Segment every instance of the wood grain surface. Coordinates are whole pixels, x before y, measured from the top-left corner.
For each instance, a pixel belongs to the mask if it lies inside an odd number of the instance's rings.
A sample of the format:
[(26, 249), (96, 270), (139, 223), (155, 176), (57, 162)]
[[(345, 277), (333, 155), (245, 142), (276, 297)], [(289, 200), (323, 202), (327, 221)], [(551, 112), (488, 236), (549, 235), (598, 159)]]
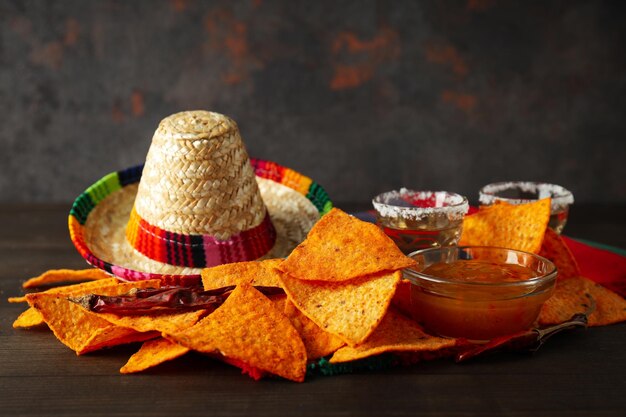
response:
[[(191, 354), (142, 374), (124, 376), (118, 370), (138, 348), (138, 344), (117, 347), (79, 357), (55, 339), (47, 329), (15, 330), (10, 325), (25, 306), (6, 302), (6, 297), (22, 295), (21, 282), (49, 268), (83, 268), (85, 264), (71, 244), (66, 229), (67, 205), (40, 205), (36, 206), (0, 206), (0, 416), (228, 416), (320, 415), (331, 416), (369, 415), (376, 416), (442, 415), (461, 416), (484, 415), (501, 416), (623, 416), (626, 409), (625, 383), (626, 359), (626, 324), (621, 324), (558, 335), (536, 354), (500, 354), (460, 365), (447, 360), (426, 362), (410, 367), (329, 377), (315, 377), (300, 385), (276, 378), (256, 382), (240, 373), (237, 369), (197, 354)], [(603, 208), (605, 216), (598, 216), (596, 209), (589, 209), (586, 216), (573, 216), (566, 229), (566, 234), (622, 246), (626, 227), (618, 218), (624, 214), (621, 208)]]

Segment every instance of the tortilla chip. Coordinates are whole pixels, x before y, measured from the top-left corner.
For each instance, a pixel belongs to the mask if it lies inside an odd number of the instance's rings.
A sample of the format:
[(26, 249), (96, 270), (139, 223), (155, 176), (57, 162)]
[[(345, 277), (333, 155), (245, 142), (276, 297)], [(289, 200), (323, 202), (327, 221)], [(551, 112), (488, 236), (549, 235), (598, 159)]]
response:
[[(96, 281), (92, 281), (78, 284), (74, 284), (52, 288), (40, 293), (53, 294), (78, 295), (82, 293), (90, 293), (92, 289), (99, 289), (103, 287), (120, 283), (120, 281), (116, 278), (108, 277), (110, 278)], [(26, 296), (19, 297), (11, 297), (7, 300), (11, 303), (27, 302)]]
[(505, 204), (492, 205), (487, 209), (483, 209), (472, 215), (466, 216), (463, 222), (463, 230), (459, 244), (461, 246), (491, 246), (502, 247), (535, 253), (539, 253), (550, 215), (550, 198), (530, 203), (517, 205)]
[(160, 333), (173, 333), (181, 331), (190, 327), (199, 321), (207, 312), (207, 310), (197, 310), (195, 311), (187, 311), (179, 313), (173, 313), (153, 315), (144, 315), (120, 316), (110, 313), (95, 313), (100, 317), (115, 325), (133, 329), (139, 332), (157, 331)]
[(121, 374), (137, 373), (156, 366), (160, 364), (177, 358), (187, 353), (190, 349), (164, 338), (159, 338), (144, 342), (138, 352), (132, 355), (124, 366), (120, 370)]
[(143, 333), (137, 332), (131, 329), (125, 328), (118, 326), (112, 325), (110, 326), (98, 329), (88, 338), (80, 351), (77, 351), (77, 355), (81, 355), (90, 352), (110, 347), (137, 342), (141, 342), (161, 336), (158, 332), (149, 332)]
[(575, 277), (557, 282), (555, 291), (551, 298), (546, 301), (542, 307), (538, 321), (540, 325), (551, 325), (568, 321), (574, 314), (586, 312), (591, 302), (587, 294), (595, 301), (595, 310), (589, 317), (589, 326), (601, 326), (626, 321), (626, 300), (619, 295), (596, 283), (584, 277)]
[(548, 259), (554, 263), (557, 268), (558, 273), (557, 277), (559, 280), (577, 277), (581, 275), (578, 264), (572, 253), (561, 236), (551, 229), (547, 227), (539, 255)]
[(389, 237), (376, 225), (362, 221), (334, 207), (329, 213), (325, 215), (313, 226), (305, 241), (296, 247), (286, 260), (281, 263), (279, 268), (283, 271), (294, 277), (305, 280), (330, 281), (343, 281), (384, 271), (393, 271), (415, 265), (415, 261), (405, 256)]
[(288, 304), (288, 299), (286, 295), (284, 294), (280, 294), (276, 295), (266, 296), (268, 298), (272, 301), (274, 305), (279, 311), (283, 311), (284, 312), (287, 302)]
[[(53, 288), (38, 294), (62, 294), (68, 296), (86, 294), (94, 290), (100, 290), (106, 287), (118, 285), (119, 281), (115, 278), (109, 278), (109, 279), (83, 283)], [(13, 328), (26, 328), (38, 326), (44, 324), (45, 322), (42, 315), (36, 310), (31, 307), (29, 309), (22, 313), (14, 323)], [(26, 296), (18, 298), (21, 300), (27, 301)]]
[(30, 279), (23, 283), (22, 287), (26, 289), (35, 287), (51, 285), (66, 282), (77, 282), (98, 280), (111, 278), (111, 275), (102, 270), (94, 268), (79, 270), (62, 269), (54, 270), (49, 270), (38, 276)]
[(13, 324), (13, 328), (29, 328), (39, 326), (45, 324), (43, 317), (35, 308), (29, 307), (26, 311), (22, 312), (14, 322)]
[(392, 305), (396, 308), (402, 313), (409, 317), (413, 314), (412, 310), (411, 299), (411, 281), (404, 279), (402, 279), (397, 286), (396, 291), (391, 301)]
[(205, 290), (210, 290), (235, 285), (246, 283), (257, 286), (280, 287), (280, 282), (278, 278), (280, 274), (276, 269), (283, 259), (269, 259), (262, 261), (255, 261), (232, 263), (204, 269), (201, 272), (203, 285)]
[(334, 352), (345, 344), (341, 338), (323, 330), (296, 308), (294, 304), (285, 299), (284, 308), (284, 313), (289, 319), (294, 327), (298, 332), (304, 343), (309, 361), (321, 358)]
[(94, 313), (88, 312), (78, 305), (70, 301), (63, 295), (54, 295), (32, 294), (27, 297), (32, 307), (39, 311), (50, 328), (59, 340), (79, 355), (96, 349), (92, 349), (94, 343), (99, 346), (105, 343), (105, 337), (110, 336), (115, 339), (124, 338), (136, 333), (134, 330), (122, 328), (121, 332), (109, 333), (118, 327), (101, 318), (97, 317)]
[[(68, 300), (66, 294), (51, 294), (43, 292), (26, 295), (27, 300), (31, 306), (40, 312), (49, 327), (60, 341), (79, 355), (108, 346), (134, 341), (143, 340), (154, 335), (141, 334), (132, 329), (122, 327), (112, 324), (97, 314), (86, 310), (81, 306)], [(90, 289), (89, 291), (104, 295), (119, 295), (124, 294), (135, 288), (159, 287), (159, 280), (151, 280), (132, 283), (120, 283), (112, 285), (106, 285), (99, 289)]]
[(304, 380), (306, 369), (306, 352), (305, 347), (296, 330), (285, 315), (271, 301), (252, 286), (244, 284), (237, 287), (222, 305), (210, 315), (185, 331), (167, 335), (167, 337), (191, 349), (210, 354), (220, 354), (225, 357), (241, 361), (251, 366), (288, 379), (300, 382)]
[(331, 363), (337, 363), (353, 361), (388, 352), (432, 352), (450, 348), (456, 345), (456, 339), (443, 338), (432, 336), (425, 333), (418, 324), (390, 308), (379, 326), (365, 342), (355, 347), (346, 346), (336, 351), (330, 360)]
[(375, 329), (383, 318), (389, 306), (397, 285), (401, 277), (401, 271), (386, 272), (342, 282), (306, 281), (286, 275), (281, 276), (283, 287), (289, 298), (297, 307), (305, 315), (324, 330), (338, 336), (347, 343), (352, 346), (362, 343)]
[(596, 302), (596, 309), (589, 318), (589, 326), (601, 326), (626, 321), (626, 300), (619, 295), (599, 284), (585, 278), (584, 278), (587, 282), (591, 294)]

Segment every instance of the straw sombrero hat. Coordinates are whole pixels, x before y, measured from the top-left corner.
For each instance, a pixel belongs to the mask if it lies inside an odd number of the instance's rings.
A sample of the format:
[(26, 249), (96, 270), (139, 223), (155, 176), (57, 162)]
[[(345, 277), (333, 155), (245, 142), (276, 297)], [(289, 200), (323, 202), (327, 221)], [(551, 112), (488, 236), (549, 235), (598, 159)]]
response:
[(285, 256), (304, 238), (313, 225), (332, 205), (325, 191), (308, 177), (272, 162), (249, 158), (235, 122), (224, 115), (205, 111), (189, 111), (174, 114), (161, 121), (153, 137), (145, 164), (109, 174), (91, 186), (74, 201), (69, 218), (70, 235), (75, 246), (88, 263), (126, 280), (140, 280), (164, 277), (187, 278), (197, 277), (202, 268), (226, 263)]

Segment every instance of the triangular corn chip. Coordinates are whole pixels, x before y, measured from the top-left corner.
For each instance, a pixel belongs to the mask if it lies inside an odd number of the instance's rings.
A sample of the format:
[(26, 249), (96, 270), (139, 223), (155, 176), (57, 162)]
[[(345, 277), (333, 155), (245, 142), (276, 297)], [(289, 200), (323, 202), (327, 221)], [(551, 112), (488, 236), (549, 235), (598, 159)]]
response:
[(412, 285), (410, 281), (403, 278), (399, 283), (391, 303), (396, 308), (402, 313), (410, 317), (412, 316), (413, 312), (412, 313), (411, 295)]
[(159, 336), (159, 332), (147, 332), (143, 333), (134, 331), (135, 330), (113, 325), (112, 325), (95, 330), (85, 342), (81, 350), (76, 352), (79, 355), (109, 347), (138, 342), (142, 342)]
[(325, 331), (336, 335), (352, 346), (362, 343), (374, 330), (384, 316), (389, 306), (397, 285), (400, 280), (401, 272), (386, 272), (341, 282), (311, 281), (302, 280), (286, 275), (280, 276), (283, 286), (291, 302), (295, 304), (300, 311)]
[(538, 320), (541, 325), (548, 325), (559, 324), (568, 320), (575, 314), (585, 312), (594, 301), (595, 309), (589, 317), (588, 326), (601, 326), (626, 321), (626, 300), (619, 295), (604, 287), (584, 277), (574, 277), (557, 282), (554, 294), (543, 304)]
[(205, 310), (197, 310), (195, 311), (186, 311), (178, 313), (173, 313), (150, 315), (142, 315), (120, 316), (110, 313), (95, 313), (100, 317), (118, 326), (134, 329), (139, 332), (157, 331), (160, 333), (173, 333), (181, 331), (195, 324), (203, 316), (208, 312)]
[(38, 276), (30, 279), (23, 283), (22, 287), (26, 289), (35, 287), (51, 285), (66, 282), (76, 282), (89, 281), (112, 278), (111, 275), (102, 270), (94, 268), (79, 270), (62, 269), (56, 270), (49, 270)]
[(362, 221), (338, 209), (334, 208), (313, 226), (305, 241), (296, 247), (286, 260), (280, 264), (279, 268), (283, 271), (294, 277), (305, 280), (330, 281), (343, 281), (384, 271), (394, 271), (414, 265), (415, 261), (405, 256), (389, 237), (376, 225)]
[(205, 290), (209, 290), (246, 283), (257, 286), (280, 287), (280, 282), (278, 278), (280, 271), (275, 270), (283, 259), (269, 259), (267, 260), (232, 263), (204, 269), (201, 272), (203, 285)]
[(307, 359), (310, 361), (326, 356), (334, 352), (346, 343), (339, 337), (325, 331), (312, 321), (296, 308), (294, 304), (286, 299), (284, 307), (284, 312), (298, 332), (304, 343), (307, 353)]
[[(120, 284), (120, 282), (117, 278), (113, 278), (109, 276), (110, 278), (76, 284), (67, 285), (51, 288), (40, 293), (51, 294), (78, 295), (91, 293), (95, 289), (99, 289), (108, 286)], [(13, 297), (9, 298), (9, 302), (12, 303), (26, 302), (26, 295), (21, 297)]]
[[(133, 341), (144, 340), (155, 335), (141, 334), (132, 329), (122, 327), (112, 324), (97, 314), (86, 310), (81, 306), (68, 300), (66, 294), (51, 294), (45, 293), (27, 294), (27, 300), (31, 306), (40, 312), (49, 327), (60, 341), (80, 355), (104, 347)], [(119, 295), (124, 294), (135, 288), (159, 287), (159, 280), (152, 280), (133, 283), (123, 283), (108, 285), (93, 291), (103, 295)]]
[(330, 359), (330, 363), (339, 363), (362, 359), (387, 352), (419, 352), (426, 351), (431, 352), (456, 346), (456, 339), (443, 338), (432, 336), (425, 333), (418, 324), (390, 308), (381, 323), (367, 340), (363, 343), (354, 347), (347, 346), (340, 349)]
[(37, 326), (45, 324), (43, 317), (40, 312), (30, 306), (29, 308), (22, 313), (18, 317), (13, 324), (13, 328), (28, 328)]
[(87, 311), (82, 307), (68, 300), (65, 295), (33, 294), (28, 296), (28, 300), (32, 307), (39, 311), (50, 329), (61, 342), (80, 355), (99, 348), (116, 344), (118, 340), (123, 340), (140, 334), (136, 331), (114, 325), (92, 313)]
[(288, 379), (300, 382), (304, 380), (306, 369), (306, 352), (305, 347), (298, 333), (289, 320), (268, 298), (249, 285), (239, 285), (224, 303), (210, 315), (185, 331), (167, 335), (171, 339), (190, 349), (209, 354), (216, 354), (248, 364), (254, 367)]
[[(69, 296), (72, 295), (78, 295), (90, 293), (94, 290), (99, 290), (109, 286), (116, 286), (120, 282), (115, 278), (111, 278), (107, 279), (103, 279), (95, 282), (88, 282), (58, 287), (50, 289), (38, 294), (61, 294)], [(36, 310), (31, 307), (23, 312), (13, 324), (13, 328), (28, 328), (38, 326), (44, 324), (45, 322), (42, 315)], [(25, 303), (27, 301), (26, 296), (22, 297)]]
[(463, 229), (459, 245), (464, 246), (496, 246), (535, 253), (539, 253), (550, 215), (550, 198), (530, 203), (517, 205), (507, 204), (497, 204), (481, 210), (474, 214), (465, 217), (463, 224)]
[(558, 273), (557, 277), (559, 280), (577, 277), (581, 275), (577, 262), (572, 253), (561, 236), (551, 229), (547, 227), (539, 255), (548, 259), (554, 263), (557, 268)]
[(121, 374), (137, 373), (156, 366), (160, 364), (177, 358), (187, 353), (189, 349), (162, 337), (144, 342), (138, 352), (131, 356), (126, 364), (120, 370)]

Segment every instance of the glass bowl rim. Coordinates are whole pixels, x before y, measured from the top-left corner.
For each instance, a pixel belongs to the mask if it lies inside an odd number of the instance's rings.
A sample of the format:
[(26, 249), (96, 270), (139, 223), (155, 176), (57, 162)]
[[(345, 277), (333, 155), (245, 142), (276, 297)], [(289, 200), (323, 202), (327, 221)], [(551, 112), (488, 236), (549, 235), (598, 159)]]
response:
[(433, 252), (445, 250), (480, 249), (512, 251), (521, 254), (528, 255), (541, 261), (546, 263), (550, 269), (549, 271), (537, 277), (521, 281), (492, 283), (486, 282), (473, 282), (457, 281), (450, 279), (438, 277), (422, 273), (411, 268), (406, 268), (402, 271), (409, 276), (408, 280), (414, 285), (420, 285), (410, 278), (417, 278), (431, 283), (447, 285), (460, 285), (475, 288), (521, 288), (546, 283), (552, 280), (556, 280), (558, 270), (555, 264), (548, 259), (539, 255), (529, 252), (502, 247), (490, 246), (474, 246), (469, 245), (465, 246), (454, 246), (440, 247), (421, 249), (406, 255), (411, 258), (415, 255), (421, 254), (427, 252)]
[(538, 188), (542, 186), (546, 187), (550, 193), (551, 202), (553, 207), (561, 207), (570, 205), (574, 203), (573, 193), (561, 185), (539, 181), (502, 181), (488, 184), (483, 186), (479, 191), (479, 200), (481, 204), (491, 205), (495, 201), (501, 201), (518, 203), (526, 203), (539, 200), (539, 198), (510, 198), (497, 196), (496, 193), (510, 189), (520, 189), (529, 188), (534, 189), (538, 194)]
[[(462, 218), (469, 210), (469, 203), (467, 197), (457, 193), (443, 190), (417, 190), (402, 188), (401, 189), (388, 191), (378, 194), (372, 199), (372, 203), (378, 214), (384, 217), (406, 217), (418, 220), (423, 216), (431, 214), (446, 214), (453, 218)], [(411, 194), (416, 194), (419, 193), (428, 193), (432, 194), (443, 193), (448, 197), (459, 198), (458, 202), (449, 205), (438, 207), (401, 206), (380, 201), (383, 197), (394, 195)]]

